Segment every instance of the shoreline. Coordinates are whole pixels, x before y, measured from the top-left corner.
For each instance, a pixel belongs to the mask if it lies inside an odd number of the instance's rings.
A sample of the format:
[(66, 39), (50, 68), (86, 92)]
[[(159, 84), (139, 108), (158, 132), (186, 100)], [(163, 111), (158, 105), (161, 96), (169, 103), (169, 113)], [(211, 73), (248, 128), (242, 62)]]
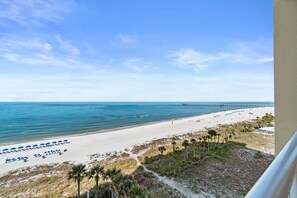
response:
[[(224, 111), (184, 118), (173, 119), (165, 121), (161, 121), (150, 123), (146, 123), (142, 125), (133, 126), (105, 131), (71, 135), (56, 138), (49, 138), (41, 140), (2, 146), (0, 148), (1, 149), (12, 146), (17, 147), (23, 144), (40, 144), (41, 142), (67, 138), (71, 143), (54, 146), (11, 153), (0, 155), (0, 175), (19, 168), (48, 164), (59, 163), (67, 161), (75, 163), (86, 163), (90, 160), (90, 156), (94, 154), (103, 154), (116, 151), (121, 151), (127, 148), (137, 145), (159, 138), (164, 138), (203, 130), (207, 127), (214, 127), (220, 124), (227, 124), (254, 119), (258, 116), (260, 117), (268, 113), (274, 113), (274, 107), (259, 107), (261, 108), (240, 109)], [(56, 154), (48, 156), (44, 159), (40, 158), (34, 158), (32, 154), (40, 153), (54, 149), (69, 150), (61, 155)], [(19, 161), (7, 163), (4, 163), (4, 159), (13, 157), (24, 156), (24, 155), (29, 157), (28, 162)]]
[[(244, 109), (235, 109), (233, 110), (226, 110), (215, 112), (209, 113), (205, 113), (198, 115), (189, 116), (177, 118), (168, 119), (156, 121), (153, 121), (139, 124), (135, 124), (119, 127), (112, 128), (99, 130), (87, 132), (81, 132), (73, 134), (66, 135), (62, 135), (47, 137), (43, 137), (37, 138), (33, 140), (27, 140), (16, 142), (6, 142), (0, 143), (0, 150), (7, 147), (11, 147), (15, 145), (28, 144), (28, 143), (44, 141), (50, 141), (58, 139), (62, 139), (71, 137), (82, 136), (104, 133), (115, 131), (125, 130), (126, 129), (138, 127), (150, 125), (166, 122), (176, 121), (186, 119), (202, 116), (212, 114), (235, 111), (246, 110)], [(267, 108), (275, 108), (273, 107), (256, 107), (252, 108), (248, 108), (250, 109)]]

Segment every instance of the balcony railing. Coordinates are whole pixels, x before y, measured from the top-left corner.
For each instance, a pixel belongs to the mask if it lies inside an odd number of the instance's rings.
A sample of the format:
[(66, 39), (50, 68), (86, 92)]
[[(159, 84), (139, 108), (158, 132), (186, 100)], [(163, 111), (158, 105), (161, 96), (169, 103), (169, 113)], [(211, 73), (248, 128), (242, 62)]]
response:
[(246, 198), (282, 198), (286, 197), (293, 198), (297, 198), (297, 138), (297, 131), (274, 160), (268, 168), (256, 183), (246, 196)]

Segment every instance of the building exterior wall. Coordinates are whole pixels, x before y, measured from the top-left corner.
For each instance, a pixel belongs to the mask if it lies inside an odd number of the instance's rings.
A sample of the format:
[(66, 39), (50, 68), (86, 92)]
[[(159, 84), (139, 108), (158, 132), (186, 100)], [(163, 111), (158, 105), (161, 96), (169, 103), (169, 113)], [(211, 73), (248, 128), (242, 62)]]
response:
[(297, 129), (297, 0), (274, 0), (274, 56), (275, 102), (276, 137), (275, 135), (276, 154), (278, 154), (293, 134)]

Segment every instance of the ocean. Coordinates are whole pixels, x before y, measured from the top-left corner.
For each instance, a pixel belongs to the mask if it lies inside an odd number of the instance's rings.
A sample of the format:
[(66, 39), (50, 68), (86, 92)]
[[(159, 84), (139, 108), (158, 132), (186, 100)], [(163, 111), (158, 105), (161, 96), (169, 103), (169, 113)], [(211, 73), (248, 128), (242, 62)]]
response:
[(8, 144), (17, 143), (53, 137), (72, 135), (95, 132), (100, 132), (112, 129), (144, 124), (193, 116), (222, 111), (239, 109), (248, 105), (266, 107), (275, 105), (271, 102), (2, 102), (0, 105), (0, 146)]

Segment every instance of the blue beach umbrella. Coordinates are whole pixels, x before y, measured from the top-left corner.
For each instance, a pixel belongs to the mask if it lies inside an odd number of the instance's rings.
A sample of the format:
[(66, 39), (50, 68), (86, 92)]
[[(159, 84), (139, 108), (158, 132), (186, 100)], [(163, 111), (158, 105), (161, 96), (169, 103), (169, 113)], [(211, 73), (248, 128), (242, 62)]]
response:
[(41, 143), (40, 146), (45, 146), (45, 143)]
[(63, 143), (63, 141), (61, 140), (59, 140), (58, 143)]
[(38, 147), (38, 144), (34, 144), (33, 147)]
[(57, 144), (57, 142), (55, 141), (53, 141), (52, 144)]
[(27, 145), (28, 146), (24, 147), (28, 149), (31, 148), (31, 145)]
[(64, 141), (65, 143), (69, 143), (69, 142), (66, 138)]
[(9, 150), (10, 149), (6, 148), (2, 150), (4, 152)]
[(19, 150), (25, 148), (23, 146), (19, 146), (18, 148)]
[(16, 148), (14, 147), (9, 150), (13, 151), (17, 149)]
[(47, 142), (46, 145), (47, 146), (51, 145), (51, 143), (49, 142)]

